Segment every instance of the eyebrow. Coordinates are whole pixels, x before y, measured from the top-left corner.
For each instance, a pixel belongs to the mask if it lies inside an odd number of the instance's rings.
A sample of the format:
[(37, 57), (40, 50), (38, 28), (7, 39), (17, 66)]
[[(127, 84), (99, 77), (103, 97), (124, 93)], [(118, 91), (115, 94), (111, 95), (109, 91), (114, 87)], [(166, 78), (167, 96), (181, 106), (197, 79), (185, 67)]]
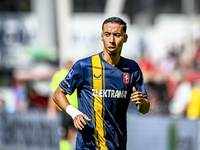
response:
[(110, 35), (110, 32), (106, 31), (103, 33), (109, 33)]
[[(115, 32), (112, 34), (120, 34), (121, 36), (121, 33), (119, 32)], [(103, 32), (106, 33), (111, 34), (111, 32), (107, 31)]]

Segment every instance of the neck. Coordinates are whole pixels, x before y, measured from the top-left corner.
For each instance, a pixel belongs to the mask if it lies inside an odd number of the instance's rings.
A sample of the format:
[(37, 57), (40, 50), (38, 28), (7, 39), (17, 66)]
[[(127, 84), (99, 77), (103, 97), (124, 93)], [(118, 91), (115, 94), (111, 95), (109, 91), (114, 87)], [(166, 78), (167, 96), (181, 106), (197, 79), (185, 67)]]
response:
[(112, 54), (114, 55), (108, 54), (105, 50), (102, 52), (102, 56), (104, 60), (113, 66), (114, 66), (120, 61), (121, 51), (120, 53)]

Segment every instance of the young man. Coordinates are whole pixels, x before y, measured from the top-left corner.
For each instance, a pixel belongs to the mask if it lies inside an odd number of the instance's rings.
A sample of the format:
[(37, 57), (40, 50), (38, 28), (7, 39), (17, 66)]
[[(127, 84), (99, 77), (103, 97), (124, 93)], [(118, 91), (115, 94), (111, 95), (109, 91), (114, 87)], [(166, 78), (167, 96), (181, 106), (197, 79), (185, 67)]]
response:
[[(70, 115), (71, 115), (74, 121), (74, 126), (78, 129), (78, 133), (76, 143), (76, 150), (125, 150), (127, 141), (127, 126), (126, 115), (128, 107), (130, 101), (134, 102), (137, 106), (138, 111), (144, 114), (149, 111), (150, 104), (147, 99), (147, 95), (141, 71), (138, 65), (135, 61), (121, 57), (121, 53), (123, 45), (127, 40), (128, 37), (126, 33), (126, 24), (121, 18), (113, 17), (105, 20), (102, 26), (102, 33), (101, 35), (104, 46), (103, 52), (81, 60), (77, 61), (64, 79), (60, 84), (53, 96), (54, 102), (58, 105)], [(66, 98), (65, 94), (72, 94), (75, 89), (77, 89), (78, 97), (78, 109), (71, 106)]]

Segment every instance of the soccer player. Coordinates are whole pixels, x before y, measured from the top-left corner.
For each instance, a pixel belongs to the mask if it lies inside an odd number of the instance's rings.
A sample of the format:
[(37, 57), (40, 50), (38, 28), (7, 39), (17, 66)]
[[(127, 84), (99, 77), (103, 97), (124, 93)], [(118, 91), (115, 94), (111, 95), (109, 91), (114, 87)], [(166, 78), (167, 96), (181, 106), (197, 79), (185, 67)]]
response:
[[(105, 20), (102, 25), (102, 31), (101, 36), (104, 46), (103, 51), (94, 55), (80, 60), (75, 63), (67, 75), (60, 84), (53, 96), (53, 101), (69, 114), (74, 119), (74, 126), (78, 129), (78, 133), (76, 143), (76, 150), (125, 150), (127, 141), (127, 120), (126, 115), (129, 103), (131, 101), (135, 103), (139, 112), (146, 114), (149, 110), (150, 104), (147, 98), (147, 94), (144, 83), (142, 73), (138, 65), (135, 61), (122, 57), (121, 53), (123, 45), (128, 39), (128, 35), (126, 33), (126, 23), (121, 19), (117, 17), (112, 17)], [(77, 109), (70, 105), (65, 95), (68, 94), (72, 94), (75, 89), (77, 89), (78, 99), (78, 109)]]

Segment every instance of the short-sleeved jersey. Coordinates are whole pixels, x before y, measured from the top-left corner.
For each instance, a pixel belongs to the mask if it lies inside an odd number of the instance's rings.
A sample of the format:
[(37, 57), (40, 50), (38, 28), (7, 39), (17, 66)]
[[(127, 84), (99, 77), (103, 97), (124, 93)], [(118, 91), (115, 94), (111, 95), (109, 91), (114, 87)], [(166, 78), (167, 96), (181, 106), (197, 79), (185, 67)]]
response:
[(132, 87), (135, 86), (137, 91), (141, 91), (145, 98), (147, 97), (147, 93), (145, 89), (142, 73), (138, 65), (135, 61), (121, 57), (119, 62), (116, 66), (112, 66), (103, 59), (101, 53), (89, 57), (78, 61), (77, 61), (67, 75), (64, 80), (60, 83), (60, 87), (65, 90), (67, 94), (72, 94), (77, 87), (78, 99), (78, 106), (79, 110), (88, 116), (92, 121), (86, 121), (87, 125), (85, 126), (83, 130), (79, 130), (78, 133), (76, 143), (76, 149), (79, 150), (97, 149), (100, 150), (125, 150), (127, 141), (127, 119), (126, 115), (132, 91)]

